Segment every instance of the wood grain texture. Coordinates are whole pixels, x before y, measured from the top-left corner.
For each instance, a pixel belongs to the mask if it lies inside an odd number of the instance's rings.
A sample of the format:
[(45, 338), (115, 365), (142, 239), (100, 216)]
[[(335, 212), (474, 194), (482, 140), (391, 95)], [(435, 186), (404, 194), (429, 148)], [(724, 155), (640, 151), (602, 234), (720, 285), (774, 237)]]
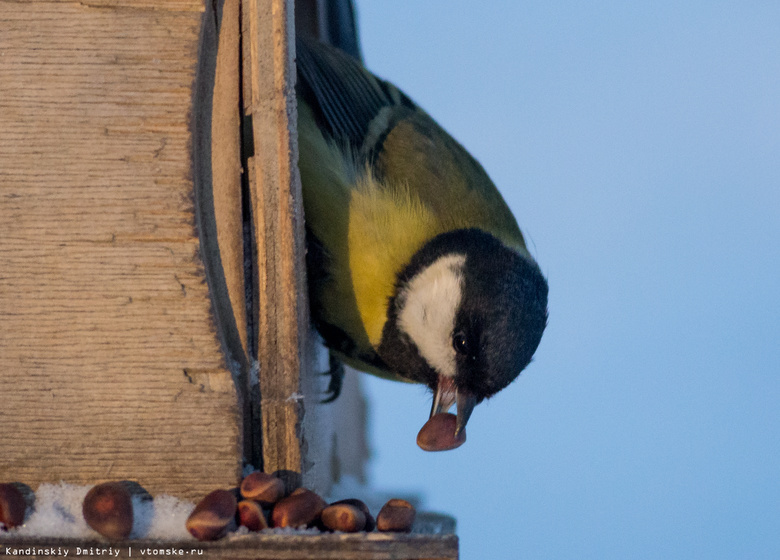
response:
[(216, 220), (218, 248), (231, 306), (245, 358), (249, 356), (247, 324), (244, 264), (245, 266), (241, 181), (242, 173), (241, 150), (241, 119), (242, 113), (240, 99), (241, 74), (239, 12), (240, 0), (225, 0), (217, 15), (219, 28), (211, 119), (211, 157), (212, 183)]
[(309, 362), (307, 355), (308, 309), (305, 286), (304, 237), (300, 181), (297, 171), (296, 121), (294, 87), (295, 81), (292, 0), (244, 0), (242, 6), (244, 73), (244, 111), (251, 119), (254, 154), (248, 163), (257, 257), (257, 280), (258, 336), (257, 340), (263, 440), (263, 469), (268, 472), (290, 473), (287, 482), (290, 487), (300, 483), (304, 467), (302, 422), (304, 414), (304, 401), (318, 398), (307, 390), (305, 379)]
[(244, 460), (256, 465), (260, 454), (259, 418), (254, 415), (250, 391), (250, 362), (247, 345), (249, 327), (246, 317), (244, 225), (241, 172), (240, 97), (239, 48), (239, 19), (238, 0), (209, 3), (204, 15), (193, 96), (192, 123), (193, 140), (192, 149), (195, 212), (205, 272), (208, 283), (215, 326), (233, 376), (240, 410)]
[[(122, 8), (147, 11), (151, 10), (172, 11), (187, 11), (201, 13), (204, 9), (204, 3), (200, 0), (165, 0), (163, 1), (151, 0), (46, 0), (48, 4), (66, 3), (75, 4), (87, 8)], [(40, 5), (40, 0), (2, 0), (2, 3), (9, 4), (15, 4), (13, 3)]]
[(269, 534), (264, 532), (232, 537), (214, 542), (182, 541), (155, 541), (139, 540), (110, 543), (67, 539), (4, 538), (2, 551), (9, 547), (12, 556), (15, 549), (43, 548), (55, 551), (56, 556), (47, 556), (45, 552), (34, 557), (39, 558), (62, 558), (66, 549), (69, 556), (77, 556), (77, 547), (85, 554), (84, 550), (112, 547), (115, 556), (121, 558), (137, 558), (143, 549), (165, 549), (182, 550), (182, 556), (200, 556), (217, 559), (256, 560), (456, 560), (458, 556), (458, 539), (455, 533), (455, 520), (448, 516), (427, 512), (419, 512), (411, 534), (398, 533), (308, 534)]
[(191, 159), (190, 113), (204, 2), (159, 0), (152, 2), (0, 2), (0, 346), (0, 478), (31, 483), (64, 479), (78, 484), (110, 479), (135, 479), (154, 494), (164, 492), (195, 499), (217, 486), (235, 484), (241, 469), (241, 421), (237, 396), (215, 328), (195, 221)]
[[(458, 560), (458, 538), (450, 532), (435, 534), (412, 533), (406, 534), (373, 532), (368, 534), (320, 534), (296, 535), (252, 534), (214, 542), (200, 542), (193, 540), (174, 542), (146, 541), (130, 541), (115, 543), (74, 541), (65, 539), (48, 539), (44, 540), (24, 539), (6, 540), (2, 546), (12, 549), (42, 548), (61, 552), (68, 551), (68, 556), (76, 556), (78, 547), (83, 551), (91, 548), (102, 549), (111, 546), (117, 558), (137, 558), (143, 548), (183, 550), (182, 556), (200, 556), (213, 559), (260, 560)], [(48, 556), (44, 553), (34, 556), (38, 558), (62, 558), (61, 554)]]

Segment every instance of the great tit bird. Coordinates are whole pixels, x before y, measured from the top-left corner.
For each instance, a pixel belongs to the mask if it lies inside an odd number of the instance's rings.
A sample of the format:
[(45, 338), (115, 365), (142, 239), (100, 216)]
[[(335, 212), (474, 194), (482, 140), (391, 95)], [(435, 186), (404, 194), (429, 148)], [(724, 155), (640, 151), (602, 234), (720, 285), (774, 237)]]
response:
[[(370, 73), (356, 60), (336, 48), (300, 37), (296, 43), (299, 160), (307, 234), (309, 291), (313, 322), (330, 350), (334, 376), (340, 363), (387, 378), (425, 384), (434, 392), (431, 416), (457, 405), (457, 434), (464, 428), (475, 405), (509, 385), (529, 363), (539, 343), (547, 321), (547, 283), (526, 245), (515, 218), (486, 172), (470, 154), (398, 88)], [(337, 397), (339, 376), (330, 387)]]

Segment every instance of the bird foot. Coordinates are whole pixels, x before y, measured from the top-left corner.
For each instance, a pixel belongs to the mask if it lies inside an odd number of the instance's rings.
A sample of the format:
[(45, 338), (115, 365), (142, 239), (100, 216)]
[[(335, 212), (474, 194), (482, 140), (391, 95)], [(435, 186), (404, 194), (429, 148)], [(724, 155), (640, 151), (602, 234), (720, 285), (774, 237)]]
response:
[(323, 404), (332, 402), (337, 399), (341, 392), (345, 373), (344, 364), (336, 357), (332, 353), (329, 356), (329, 370), (321, 374), (330, 376), (330, 379), (326, 393), (327, 397), (320, 402)]

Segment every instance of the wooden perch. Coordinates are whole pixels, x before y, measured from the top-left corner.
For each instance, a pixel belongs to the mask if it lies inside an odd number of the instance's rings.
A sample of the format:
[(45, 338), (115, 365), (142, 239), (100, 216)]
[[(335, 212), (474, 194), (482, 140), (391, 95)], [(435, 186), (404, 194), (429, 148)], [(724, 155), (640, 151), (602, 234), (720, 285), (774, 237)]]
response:
[[(293, 20), (291, 0), (242, 0), (243, 25), (244, 95), (245, 126), (250, 126), (253, 154), (247, 161), (257, 266), (256, 313), (258, 320), (257, 358), (259, 367), (263, 442), (263, 469), (269, 472), (303, 473), (301, 421), (303, 417), (304, 398), (317, 396), (306, 389), (302, 379), (307, 362), (305, 353), (308, 318), (304, 261), (304, 235), (300, 181), (297, 171), (297, 150), (295, 142), (294, 49), (291, 43)], [(297, 486), (301, 481), (293, 476), (288, 485)]]

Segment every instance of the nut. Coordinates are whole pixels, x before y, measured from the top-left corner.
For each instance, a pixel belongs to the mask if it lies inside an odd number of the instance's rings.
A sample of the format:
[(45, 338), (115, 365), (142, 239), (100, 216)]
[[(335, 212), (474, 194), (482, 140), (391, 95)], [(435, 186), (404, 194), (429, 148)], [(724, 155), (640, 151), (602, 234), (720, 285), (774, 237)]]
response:
[(416, 513), (414, 508), (408, 501), (400, 499), (391, 499), (383, 506), (378, 515), (376, 520), (377, 530), (387, 532), (411, 532), (412, 527)]
[(131, 495), (127, 488), (120, 482), (106, 482), (95, 486), (89, 490), (83, 501), (82, 510), (83, 516), (87, 524), (97, 532), (108, 539), (117, 540), (126, 539), (132, 530), (133, 522), (133, 509)]
[(366, 526), (366, 518), (364, 513), (357, 507), (352, 505), (342, 503), (328, 506), (321, 512), (321, 520), (323, 525), (330, 530), (346, 532), (350, 533), (364, 530)]
[(454, 449), (462, 445), (466, 440), (466, 433), (464, 428), (456, 437), (457, 418), (454, 414), (448, 413), (440, 413), (431, 417), (422, 427), (417, 436), (417, 445), (422, 449), (426, 451), (442, 451)]
[(239, 524), (246, 527), (251, 531), (259, 531), (268, 528), (268, 523), (266, 517), (260, 504), (253, 500), (243, 500), (238, 503), (238, 508)]
[(259, 471), (255, 471), (244, 478), (240, 486), (240, 491), (243, 498), (250, 499), (259, 502), (265, 506), (270, 506), (274, 504), (284, 497), (285, 490), (283, 481), (275, 476)]
[(364, 514), (365, 520), (365, 526), (363, 530), (370, 532), (376, 528), (376, 522), (367, 505), (362, 500), (350, 498), (337, 501), (330, 505), (335, 505), (344, 504), (356, 507)]
[(305, 488), (298, 488), (289, 496), (281, 500), (274, 506), (272, 514), (272, 525), (275, 527), (297, 527), (310, 525), (316, 522), (327, 504), (319, 495)]
[(21, 525), (24, 521), (27, 504), (23, 494), (14, 483), (4, 483), (0, 485), (0, 522), (8, 529)]
[(197, 505), (186, 521), (186, 528), (196, 539), (203, 541), (216, 540), (225, 534), (234, 522), (237, 509), (237, 500), (234, 492), (226, 490), (215, 490), (203, 498)]

